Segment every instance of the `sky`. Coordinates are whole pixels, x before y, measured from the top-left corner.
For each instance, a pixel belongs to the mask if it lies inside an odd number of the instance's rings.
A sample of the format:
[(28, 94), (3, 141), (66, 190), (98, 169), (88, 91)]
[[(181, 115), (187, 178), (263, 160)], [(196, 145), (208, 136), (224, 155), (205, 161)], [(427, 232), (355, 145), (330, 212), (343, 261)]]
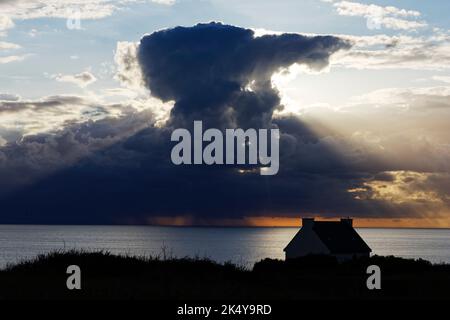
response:
[[(331, 219), (343, 216), (355, 217), (358, 226), (409, 227), (450, 227), (450, 26), (448, 1), (361, 1), (307, 0), (303, 1), (111, 0), (0, 0), (0, 223), (34, 223), (216, 225), (286, 226), (299, 224), (301, 216), (311, 216)], [(170, 161), (170, 133), (177, 128), (190, 126), (194, 120), (202, 120), (208, 128), (280, 128), (280, 172), (274, 176), (261, 176), (251, 169), (225, 166), (175, 166)]]

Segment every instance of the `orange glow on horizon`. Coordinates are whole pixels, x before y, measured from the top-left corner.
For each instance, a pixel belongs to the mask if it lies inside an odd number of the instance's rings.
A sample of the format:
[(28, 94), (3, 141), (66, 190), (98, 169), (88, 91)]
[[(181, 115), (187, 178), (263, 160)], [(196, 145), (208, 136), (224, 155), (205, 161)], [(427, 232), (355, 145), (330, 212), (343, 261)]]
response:
[[(443, 219), (419, 218), (415, 219), (409, 218), (396, 219), (382, 218), (373, 219), (361, 218), (354, 218), (353, 225), (356, 227), (364, 227), (395, 228), (450, 228), (450, 219)], [(249, 218), (249, 225), (254, 226), (266, 226), (289, 227), (299, 227), (301, 224), (301, 218), (290, 218), (286, 217), (282, 218), (266, 217), (258, 217), (256, 218)], [(316, 217), (317, 220), (329, 221), (338, 220), (338, 218), (326, 218)]]
[[(175, 217), (155, 217), (149, 218), (146, 222), (151, 225), (170, 226), (213, 226), (236, 227), (301, 227), (301, 217), (252, 217), (221, 219), (195, 219), (190, 216), (177, 216)], [(353, 226), (358, 227), (401, 228), (450, 228), (450, 218), (375, 218), (371, 219), (365, 218), (354, 218)], [(316, 217), (317, 220), (332, 221), (339, 218), (326, 218)]]

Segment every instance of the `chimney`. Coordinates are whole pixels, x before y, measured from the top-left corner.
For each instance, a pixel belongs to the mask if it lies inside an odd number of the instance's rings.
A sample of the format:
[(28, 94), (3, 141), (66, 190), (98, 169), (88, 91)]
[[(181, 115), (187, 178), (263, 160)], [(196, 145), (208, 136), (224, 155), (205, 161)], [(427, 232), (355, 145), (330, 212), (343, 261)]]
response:
[(314, 223), (314, 218), (302, 218), (302, 228), (307, 228), (309, 229), (313, 227)]
[(351, 227), (353, 227), (353, 219), (349, 218), (341, 218), (340, 221), (342, 223), (344, 223), (350, 226)]

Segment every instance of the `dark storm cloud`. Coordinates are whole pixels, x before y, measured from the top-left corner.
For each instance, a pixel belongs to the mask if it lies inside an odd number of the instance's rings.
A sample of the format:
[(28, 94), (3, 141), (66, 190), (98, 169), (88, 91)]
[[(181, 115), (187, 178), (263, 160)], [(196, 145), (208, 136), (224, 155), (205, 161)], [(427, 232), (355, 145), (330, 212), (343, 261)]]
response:
[[(143, 112), (137, 117), (132, 115), (115, 118), (107, 118), (95, 121), (88, 121), (81, 123), (67, 123), (65, 128), (59, 131), (25, 136), (11, 142), (0, 148), (0, 198), (6, 194), (9, 194), (21, 187), (32, 184), (38, 179), (48, 176), (59, 170), (63, 170), (75, 164), (82, 159), (87, 158), (94, 162), (96, 152), (112, 145), (131, 136), (154, 121), (152, 112)], [(119, 155), (110, 155), (118, 161), (129, 156), (125, 151)], [(121, 108), (127, 108), (123, 104)], [(104, 163), (108, 162), (103, 158)], [(62, 188), (61, 193), (66, 189)], [(28, 198), (28, 194), (23, 196)]]
[(19, 97), (12, 99), (2, 99), (2, 96), (0, 94), (0, 113), (5, 112), (13, 113), (19, 111), (26, 109), (32, 109), (36, 110), (69, 105), (83, 105), (87, 103), (83, 98), (76, 96), (66, 96), (62, 95), (54, 96), (50, 96), (38, 101), (21, 101)]
[[(174, 166), (170, 161), (170, 146), (165, 142), (171, 131), (152, 127), (143, 130), (131, 137), (90, 155), (69, 168), (51, 175), (2, 200), (2, 222), (53, 223), (146, 223), (151, 217), (187, 215), (194, 218), (193, 222), (214, 218), (240, 218), (244, 216), (296, 216), (310, 213), (326, 216), (347, 215), (369, 217), (399, 217), (411, 215), (418, 209), (407, 204), (398, 205), (376, 200), (356, 201), (347, 189), (361, 187), (361, 182), (371, 180), (371, 174), (343, 170), (338, 157), (319, 142), (314, 143), (309, 132), (296, 135), (303, 138), (295, 147), (313, 153), (304, 160), (297, 158), (297, 164), (288, 155), (281, 158), (280, 172), (276, 176), (265, 177), (255, 173), (241, 173), (228, 167), (207, 166)], [(77, 150), (88, 142), (77, 140), (77, 144), (63, 144)]]
[[(193, 222), (214, 218), (236, 218), (262, 215), (275, 216), (279, 215), (294, 216), (313, 213), (325, 216), (348, 215), (370, 217), (386, 216), (397, 217), (409, 215), (418, 209), (408, 205), (392, 205), (384, 201), (356, 201), (347, 189), (361, 187), (361, 182), (372, 180), (371, 173), (351, 171), (321, 140), (325, 137), (314, 135), (300, 120), (284, 119), (277, 122), (291, 144), (289, 151), (282, 154), (280, 171), (276, 176), (265, 177), (253, 172), (241, 173), (228, 167), (207, 166), (174, 166), (170, 161), (170, 146), (167, 142), (172, 131), (164, 128), (148, 127), (126, 139), (118, 139), (110, 127), (132, 128), (133, 124), (128, 118), (113, 123), (109, 120), (83, 125), (78, 125), (55, 136), (30, 137), (20, 150), (16, 147), (9, 152), (18, 152), (14, 158), (43, 166), (51, 160), (57, 162), (58, 157), (66, 157), (67, 162), (71, 161), (69, 154), (78, 159), (73, 165), (2, 199), (2, 222), (17, 223), (145, 223), (153, 216), (187, 215), (193, 218)], [(29, 164), (17, 168), (15, 175), (28, 174), (23, 168), (31, 169)], [(108, 139), (116, 142), (108, 147)], [(77, 158), (84, 153), (84, 159)]]
[[(1, 198), (0, 222), (53, 223), (109, 223), (146, 222), (150, 217), (161, 216), (189, 215), (195, 219), (212, 218), (239, 218), (245, 216), (264, 216), (314, 214), (329, 216), (347, 215), (371, 217), (385, 216), (394, 217), (406, 216), (418, 210), (406, 204), (398, 205), (379, 200), (356, 201), (349, 189), (362, 188), (366, 193), (375, 192), (363, 182), (378, 181), (389, 181), (389, 176), (355, 165), (359, 162), (358, 154), (344, 158), (331, 148), (329, 136), (312, 131), (299, 117), (272, 118), (273, 111), (280, 106), (280, 97), (269, 81), (272, 74), (295, 63), (303, 63), (314, 69), (325, 68), (331, 53), (349, 47), (346, 42), (332, 36), (308, 37), (295, 34), (269, 35), (255, 38), (251, 30), (211, 22), (188, 28), (180, 27), (156, 32), (143, 38), (138, 48), (138, 58), (146, 84), (153, 95), (165, 101), (174, 100), (175, 104), (166, 127), (161, 128), (151, 125), (154, 121), (143, 113), (136, 113), (117, 119), (109, 119), (83, 124), (76, 124), (54, 135), (30, 136), (19, 144), (10, 144), (0, 150), (0, 176), (14, 178), (31, 173), (45, 172), (47, 176), (36, 183), (27, 183), (22, 189)], [(193, 120), (204, 120), (205, 126), (255, 128), (278, 127), (281, 133), (280, 158), (280, 172), (274, 176), (261, 176), (258, 172), (242, 171), (226, 166), (174, 166), (170, 160), (170, 134), (175, 127), (189, 127)], [(61, 169), (49, 172), (48, 167)], [(6, 190), (9, 184), (1, 185)]]
[[(8, 146), (7, 158), (16, 159), (14, 171), (7, 168), (0, 175), (4, 178), (28, 177), (32, 173), (50, 167), (54, 168), (63, 159), (69, 167), (52, 173), (39, 181), (1, 199), (2, 210), (1, 219), (2, 223), (145, 223), (153, 216), (166, 216), (187, 215), (194, 218), (193, 222), (214, 218), (239, 218), (245, 216), (296, 216), (304, 214), (315, 214), (325, 216), (347, 215), (365, 217), (396, 217), (413, 216), (424, 211), (412, 204), (396, 204), (381, 200), (355, 201), (354, 195), (346, 191), (353, 188), (361, 188), (364, 182), (373, 180), (388, 181), (388, 176), (384, 177), (368, 171), (356, 171), (331, 150), (323, 141), (325, 137), (313, 133), (298, 119), (281, 119), (276, 122), (285, 137), (282, 141), (290, 145), (281, 149), (280, 172), (274, 176), (261, 176), (256, 172), (241, 173), (237, 170), (223, 166), (174, 166), (169, 159), (171, 146), (168, 142), (171, 130), (166, 128), (146, 127), (133, 135), (132, 130), (146, 122), (137, 115), (134, 121), (129, 117), (119, 120), (104, 120), (83, 125), (78, 124), (54, 136), (41, 135), (27, 138), (20, 146)], [(131, 137), (122, 139), (116, 134), (125, 132), (131, 130)], [(435, 179), (434, 184), (445, 184), (445, 180)], [(365, 195), (374, 193), (367, 185)]]
[[(277, 90), (272, 87), (270, 80), (274, 73), (295, 63), (301, 63), (317, 70), (327, 66), (329, 58), (334, 52), (350, 47), (347, 42), (332, 36), (324, 36), (308, 37), (296, 34), (266, 35), (255, 38), (253, 30), (217, 23), (197, 24), (193, 27), (178, 27), (156, 32), (141, 39), (138, 51), (138, 56), (145, 82), (153, 95), (165, 101), (174, 100), (175, 104), (171, 116), (171, 125), (185, 127), (195, 120), (202, 119), (205, 125), (220, 128), (247, 127), (262, 128), (269, 126), (274, 109), (279, 107), (280, 101)], [(244, 90), (250, 84), (251, 90)]]

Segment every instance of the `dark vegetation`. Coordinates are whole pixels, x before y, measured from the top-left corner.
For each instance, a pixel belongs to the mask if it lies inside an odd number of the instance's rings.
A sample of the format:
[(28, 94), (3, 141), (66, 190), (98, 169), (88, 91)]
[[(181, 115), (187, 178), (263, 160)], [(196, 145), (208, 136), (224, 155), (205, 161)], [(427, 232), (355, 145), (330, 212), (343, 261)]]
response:
[[(433, 265), (429, 261), (376, 256), (366, 259), (355, 260), (338, 264), (335, 259), (324, 256), (312, 256), (289, 261), (266, 259), (255, 264), (252, 271), (229, 263), (219, 264), (208, 259), (142, 258), (114, 255), (107, 252), (91, 252), (69, 251), (42, 255), (31, 261), (26, 261), (0, 271), (0, 299), (177, 299), (181, 300), (206, 299), (234, 299), (358, 299), (450, 299), (450, 264)], [(366, 286), (366, 267), (373, 264), (380, 266), (382, 273), (382, 290), (368, 290)], [(82, 289), (69, 291), (66, 287), (67, 267), (74, 264), (80, 266)]]

